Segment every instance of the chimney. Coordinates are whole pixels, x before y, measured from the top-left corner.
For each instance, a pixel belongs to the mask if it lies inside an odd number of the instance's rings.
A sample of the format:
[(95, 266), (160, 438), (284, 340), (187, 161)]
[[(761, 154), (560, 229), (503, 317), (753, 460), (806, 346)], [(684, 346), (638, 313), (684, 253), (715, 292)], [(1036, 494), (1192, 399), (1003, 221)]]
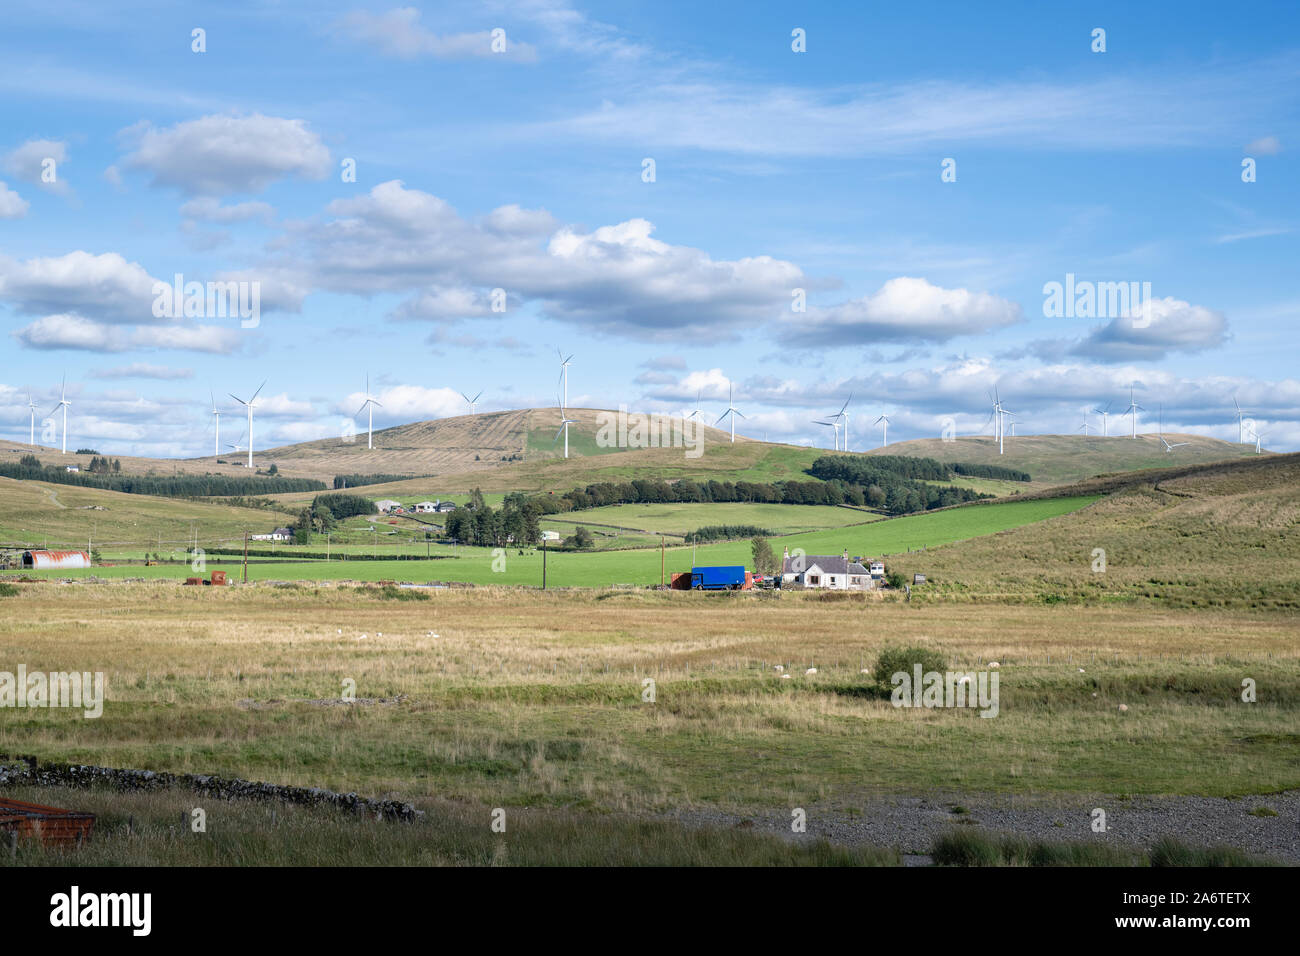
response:
[(843, 551), (843, 556), (844, 560), (848, 561), (848, 551), (846, 547)]
[(784, 549), (784, 553), (783, 557), (787, 560), (789, 559), (789, 549), (787, 545)]

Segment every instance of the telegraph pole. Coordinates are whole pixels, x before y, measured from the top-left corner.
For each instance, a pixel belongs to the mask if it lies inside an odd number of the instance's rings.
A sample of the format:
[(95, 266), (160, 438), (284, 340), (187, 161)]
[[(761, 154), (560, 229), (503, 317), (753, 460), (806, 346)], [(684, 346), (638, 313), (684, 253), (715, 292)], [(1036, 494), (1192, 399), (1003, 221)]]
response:
[(661, 534), (661, 589), (663, 588), (665, 581), (665, 553), (664, 536)]
[(542, 589), (546, 591), (547, 565), (547, 553), (545, 532), (543, 532), (542, 542), (543, 558)]
[(246, 530), (244, 534), (243, 563), (242, 583), (247, 583), (248, 551), (248, 531)]

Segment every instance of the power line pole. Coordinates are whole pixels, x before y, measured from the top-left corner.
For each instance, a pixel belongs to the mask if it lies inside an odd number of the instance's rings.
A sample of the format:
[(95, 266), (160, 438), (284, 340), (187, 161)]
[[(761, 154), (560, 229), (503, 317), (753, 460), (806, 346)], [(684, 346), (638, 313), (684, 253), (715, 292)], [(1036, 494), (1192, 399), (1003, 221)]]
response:
[(248, 551), (248, 532), (247, 529), (244, 533), (243, 564), (243, 583), (247, 584)]
[(543, 557), (542, 589), (546, 591), (547, 583), (547, 549), (546, 544), (547, 540), (543, 532), (542, 545)]
[(665, 553), (664, 536), (661, 534), (661, 589), (663, 588), (665, 581)]

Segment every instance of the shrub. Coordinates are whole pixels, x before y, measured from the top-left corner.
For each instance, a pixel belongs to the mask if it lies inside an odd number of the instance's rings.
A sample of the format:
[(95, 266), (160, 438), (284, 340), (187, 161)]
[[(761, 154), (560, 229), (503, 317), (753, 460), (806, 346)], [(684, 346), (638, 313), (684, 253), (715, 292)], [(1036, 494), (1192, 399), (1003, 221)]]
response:
[(19, 588), (13, 584), (7, 583), (0, 583), (0, 597), (16, 596), (19, 592)]
[(946, 658), (939, 652), (933, 649), (920, 646), (909, 647), (885, 647), (878, 656), (873, 675), (877, 683), (886, 688), (891, 687), (891, 679), (894, 674), (901, 672), (912, 674), (916, 665), (920, 665), (923, 673), (933, 671), (946, 671), (948, 667)]

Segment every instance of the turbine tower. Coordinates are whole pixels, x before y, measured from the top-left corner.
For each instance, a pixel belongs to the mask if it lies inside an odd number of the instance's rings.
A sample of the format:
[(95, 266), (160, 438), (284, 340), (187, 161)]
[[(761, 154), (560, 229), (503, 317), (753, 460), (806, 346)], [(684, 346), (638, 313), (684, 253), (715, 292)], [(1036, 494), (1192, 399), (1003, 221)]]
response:
[(1079, 430), (1083, 431), (1085, 438), (1089, 435), (1088, 429), (1091, 427), (1085, 416), (1084, 420)]
[(1238, 444), (1243, 443), (1243, 419), (1244, 413), (1237, 402), (1236, 397), (1234, 393), (1233, 400), (1236, 412), (1236, 416), (1238, 420), (1238, 427), (1239, 431)]
[(1124, 414), (1131, 415), (1131, 438), (1136, 439), (1136, 411), (1145, 409), (1134, 401), (1133, 390), (1131, 386), (1130, 393), (1130, 403), (1127, 410)]
[(368, 450), (373, 448), (372, 438), (373, 420), (373, 406), (383, 407), (381, 403), (374, 399), (369, 391), (368, 372), (366, 378), (366, 383), (365, 400), (362, 405), (354, 415), (354, 419), (362, 410), (368, 410)]
[[(746, 418), (734, 405), (734, 393), (732, 384), (729, 380), (729, 401), (727, 410), (719, 418), (715, 424), (715, 428), (724, 419), (731, 415), (731, 443), (734, 443), (735, 437), (735, 417)], [(838, 449), (838, 439), (837, 441), (837, 451)]]
[(61, 388), (61, 398), (51, 411), (52, 415), (61, 407), (63, 412), (62, 454), (66, 454), (67, 407), (71, 404), (66, 399), (66, 376), (65, 374)]
[(882, 443), (881, 447), (887, 446), (887, 431), (889, 420), (886, 415), (882, 414), (873, 424), (882, 424)]
[(214, 458), (220, 455), (219, 449), (220, 445), (219, 438), (219, 425), (220, 413), (215, 403), (215, 396), (210, 388), (210, 397), (212, 401), (212, 413), (215, 425), (214, 440)]
[(839, 443), (839, 422), (834, 419), (828, 421), (814, 420), (812, 423), (834, 428), (834, 447), (837, 452), (840, 450)]
[(850, 395), (840, 410), (834, 417), (836, 421), (842, 420), (844, 429), (843, 438), (843, 451), (848, 452), (849, 434), (849, 425), (850, 413), (846, 412), (854, 393), (850, 393)]
[(472, 399), (462, 392), (462, 396), (470, 407), (471, 415), (476, 414), (476, 408), (478, 401), (482, 393), (481, 389)]
[[(562, 433), (564, 437), (564, 457), (566, 460), (569, 456), (569, 448), (568, 431), (569, 425), (578, 423), (575, 420), (567, 419), (567, 414), (563, 406), (561, 406), (561, 419), (559, 428), (553, 440), (553, 443), (558, 440)], [(561, 397), (557, 394), (557, 403)]]
[(245, 401), (230, 393), (235, 400), (246, 407), (247, 417), (246, 435), (248, 442), (248, 457), (247, 466), (251, 471), (254, 467), (253, 462), (253, 432), (252, 427), (254, 406), (257, 396), (266, 384), (265, 379), (249, 400)]
[(1100, 414), (1103, 422), (1102, 429), (1102, 433), (1103, 437), (1108, 437), (1108, 428), (1107, 424), (1108, 418), (1108, 410), (1112, 403), (1108, 402), (1104, 408), (1097, 409), (1093, 409), (1094, 413)]
[(38, 407), (34, 401), (29, 386), (29, 400), (28, 405), (31, 417), (30, 428), (29, 445), (35, 446), (34, 437), (34, 428), (35, 414)]

